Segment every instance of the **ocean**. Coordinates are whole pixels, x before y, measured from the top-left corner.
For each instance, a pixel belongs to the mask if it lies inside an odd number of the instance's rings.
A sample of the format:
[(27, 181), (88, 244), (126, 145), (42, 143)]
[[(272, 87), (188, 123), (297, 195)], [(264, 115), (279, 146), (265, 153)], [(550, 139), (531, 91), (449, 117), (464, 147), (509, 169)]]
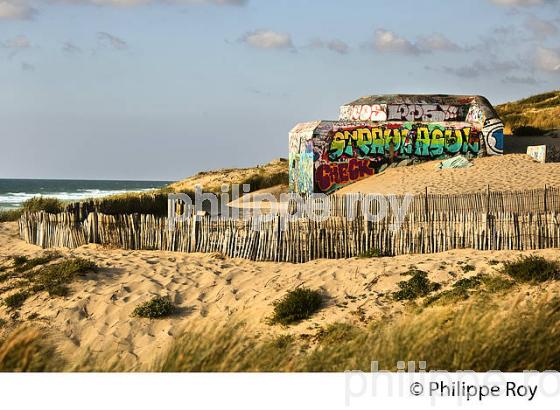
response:
[(129, 181), (107, 180), (59, 180), (37, 179), (0, 179), (0, 209), (11, 209), (19, 207), (26, 200), (35, 196), (45, 196), (57, 198), (61, 200), (76, 201), (88, 198), (97, 198), (109, 195), (131, 192), (140, 192), (163, 187), (172, 181)]

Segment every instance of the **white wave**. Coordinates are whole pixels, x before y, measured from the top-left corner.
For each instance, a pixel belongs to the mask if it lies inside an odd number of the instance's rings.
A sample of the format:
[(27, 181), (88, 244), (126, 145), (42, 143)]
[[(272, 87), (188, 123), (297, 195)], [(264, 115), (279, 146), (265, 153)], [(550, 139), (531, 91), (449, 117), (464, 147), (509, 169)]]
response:
[(100, 198), (112, 195), (121, 194), (129, 192), (147, 192), (156, 188), (144, 188), (146, 189), (122, 190), (111, 190), (89, 189), (79, 190), (75, 192), (56, 192), (38, 193), (16, 192), (11, 192), (0, 195), (0, 208), (10, 208), (19, 206), (24, 202), (34, 197), (52, 197), (64, 201), (78, 201), (88, 199)]

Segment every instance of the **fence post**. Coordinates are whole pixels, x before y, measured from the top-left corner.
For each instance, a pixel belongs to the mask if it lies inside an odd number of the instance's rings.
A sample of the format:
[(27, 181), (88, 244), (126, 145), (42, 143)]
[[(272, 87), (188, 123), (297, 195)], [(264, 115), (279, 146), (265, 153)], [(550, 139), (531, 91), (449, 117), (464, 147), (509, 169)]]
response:
[(547, 203), (547, 186), (545, 183), (544, 188), (544, 213), (546, 214), (548, 210)]

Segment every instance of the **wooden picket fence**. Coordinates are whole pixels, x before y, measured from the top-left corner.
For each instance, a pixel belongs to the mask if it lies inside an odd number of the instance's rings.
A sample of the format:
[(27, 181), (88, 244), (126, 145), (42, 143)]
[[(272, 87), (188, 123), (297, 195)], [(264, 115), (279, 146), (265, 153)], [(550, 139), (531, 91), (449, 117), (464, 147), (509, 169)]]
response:
[[(341, 196), (333, 196), (327, 202), (336, 215), (319, 221), (306, 218), (294, 218), (285, 213), (257, 216), (236, 220), (220, 217), (190, 215), (170, 227), (167, 218), (150, 215), (106, 215), (91, 211), (83, 221), (72, 213), (51, 214), (41, 213), (25, 213), (19, 221), (20, 237), (28, 242), (45, 248), (60, 247), (74, 248), (89, 243), (96, 243), (120, 248), (185, 252), (220, 252), (228, 256), (261, 261), (282, 261), (298, 263), (320, 258), (346, 258), (372, 253), (380, 255), (396, 255), (412, 253), (430, 253), (463, 248), (482, 250), (523, 250), (549, 248), (560, 248), (560, 193), (558, 189), (549, 188), (518, 193), (499, 193), (491, 192), (458, 196), (418, 196), (414, 198), (398, 230), (394, 228), (398, 221), (394, 212), (389, 211), (384, 219), (376, 222), (366, 219), (357, 204)], [(350, 205), (355, 207), (354, 218), (347, 217)]]

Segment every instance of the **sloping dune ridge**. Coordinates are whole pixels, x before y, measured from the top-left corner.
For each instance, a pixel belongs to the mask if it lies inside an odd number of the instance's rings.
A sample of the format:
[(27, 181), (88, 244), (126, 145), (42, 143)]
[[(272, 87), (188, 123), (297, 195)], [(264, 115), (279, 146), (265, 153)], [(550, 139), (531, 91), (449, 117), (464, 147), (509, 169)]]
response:
[(545, 185), (552, 186), (560, 186), (560, 163), (540, 163), (525, 154), (512, 154), (503, 156), (476, 158), (472, 160), (473, 166), (468, 168), (441, 170), (437, 168), (439, 161), (431, 161), (412, 166), (391, 168), (380, 174), (361, 180), (338, 191), (341, 194), (354, 192), (387, 194), (424, 193), (427, 186), (429, 193), (437, 194), (456, 194), (485, 191), (488, 185), (492, 191), (514, 191), (541, 188)]

